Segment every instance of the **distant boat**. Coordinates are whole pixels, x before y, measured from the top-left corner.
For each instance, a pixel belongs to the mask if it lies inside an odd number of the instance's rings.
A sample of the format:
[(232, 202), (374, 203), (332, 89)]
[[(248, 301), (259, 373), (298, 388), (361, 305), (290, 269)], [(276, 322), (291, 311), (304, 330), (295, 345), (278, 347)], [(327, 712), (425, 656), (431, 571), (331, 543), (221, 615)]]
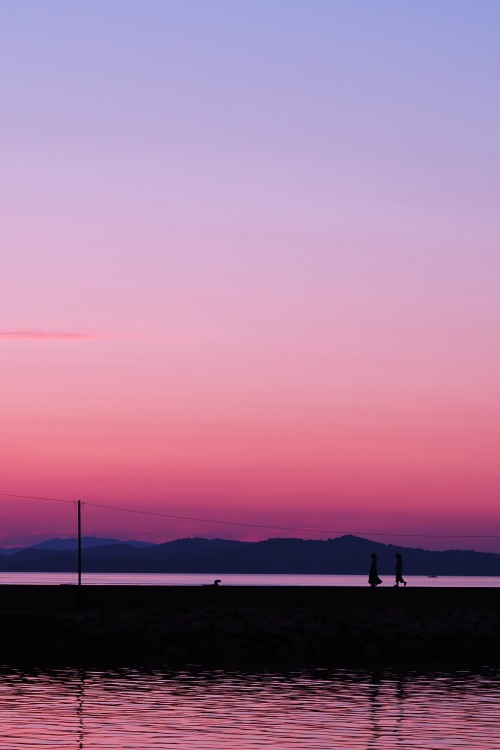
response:
[(438, 576), (434, 574), (430, 574), (426, 577), (431, 578), (437, 578)]

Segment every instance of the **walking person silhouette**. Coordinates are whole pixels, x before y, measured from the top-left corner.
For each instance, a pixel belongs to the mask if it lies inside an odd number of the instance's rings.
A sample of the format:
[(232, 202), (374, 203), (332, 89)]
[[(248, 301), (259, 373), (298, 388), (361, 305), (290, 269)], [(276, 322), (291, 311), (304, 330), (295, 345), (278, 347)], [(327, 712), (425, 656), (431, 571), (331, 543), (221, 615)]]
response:
[(371, 587), (375, 587), (383, 582), (378, 576), (377, 561), (377, 556), (375, 553), (371, 553), (371, 562), (368, 581)]
[(399, 587), (399, 583), (402, 583), (405, 588), (407, 583), (403, 578), (403, 568), (402, 557), (400, 553), (397, 553), (396, 556), (395, 579), (395, 587)]

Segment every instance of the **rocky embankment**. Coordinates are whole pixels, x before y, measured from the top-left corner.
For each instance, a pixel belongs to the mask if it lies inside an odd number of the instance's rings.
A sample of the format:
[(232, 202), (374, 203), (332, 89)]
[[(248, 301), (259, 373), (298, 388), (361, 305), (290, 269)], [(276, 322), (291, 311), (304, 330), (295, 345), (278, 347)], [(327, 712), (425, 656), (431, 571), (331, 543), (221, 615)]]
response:
[(193, 664), (210, 667), (334, 667), (377, 664), (387, 666), (440, 664), (448, 666), (500, 666), (500, 611), (489, 609), (404, 607), (376, 609), (342, 609), (291, 607), (170, 606), (158, 608), (130, 608), (53, 612), (3, 612), (0, 627), (0, 656), (3, 663), (25, 662), (55, 665), (145, 665), (171, 667)]

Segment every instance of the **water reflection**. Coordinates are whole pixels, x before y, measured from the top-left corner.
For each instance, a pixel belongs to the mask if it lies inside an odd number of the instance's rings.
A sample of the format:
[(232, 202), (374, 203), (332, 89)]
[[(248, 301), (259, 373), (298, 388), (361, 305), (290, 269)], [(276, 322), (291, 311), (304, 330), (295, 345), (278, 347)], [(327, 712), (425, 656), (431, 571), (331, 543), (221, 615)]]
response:
[(374, 674), (369, 687), (369, 708), (370, 730), (367, 748), (374, 749), (378, 747), (378, 741), (383, 732), (380, 721), (382, 706), (381, 707), (380, 686), (380, 679)]
[(11, 750), (74, 748), (78, 750), (135, 750), (170, 749), (209, 750), (269, 748), (276, 750), (323, 750), (330, 748), (377, 750), (427, 749), (432, 750), (500, 748), (497, 720), (500, 706), (500, 674), (494, 670), (480, 674), (465, 673), (403, 674), (319, 670), (286, 674), (187, 671), (181, 672), (124, 670), (109, 672), (74, 670), (28, 672), (4, 669), (0, 675), (0, 719), (2, 727), (2, 746)]
[(83, 750), (84, 746), (84, 697), (85, 675), (84, 670), (79, 670), (76, 679), (76, 705), (77, 727), (77, 746), (78, 750)]

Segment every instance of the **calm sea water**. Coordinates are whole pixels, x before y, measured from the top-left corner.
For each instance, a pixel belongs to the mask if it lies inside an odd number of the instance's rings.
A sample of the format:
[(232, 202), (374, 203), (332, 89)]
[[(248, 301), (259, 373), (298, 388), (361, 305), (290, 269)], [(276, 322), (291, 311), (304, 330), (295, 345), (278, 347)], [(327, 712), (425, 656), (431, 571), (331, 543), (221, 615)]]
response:
[(382, 750), (471, 750), (499, 748), (500, 674), (496, 672), (481, 674), (467, 673), (400, 674), (357, 671), (334, 671), (294, 672), (290, 674), (186, 671), (180, 672), (123, 670), (112, 672), (70, 670), (26, 672), (4, 668), (0, 672), (0, 713), (1, 747), (10, 750), (73, 748), (77, 750), (263, 750), (329, 750), (335, 748)]
[[(183, 585), (194, 586), (212, 583), (215, 578), (221, 579), (222, 585), (277, 586), (367, 586), (367, 575), (273, 575), (251, 574), (119, 574), (96, 573), (83, 575), (82, 582), (86, 585)], [(424, 576), (405, 576), (409, 586), (423, 587), (462, 587), (466, 586), (479, 587), (500, 587), (500, 577), (474, 576), (442, 576), (435, 578)], [(72, 584), (76, 583), (76, 575), (71, 573), (0, 573), (0, 584), (34, 584), (45, 585)], [(383, 576), (383, 586), (392, 586), (394, 582), (394, 574)]]

